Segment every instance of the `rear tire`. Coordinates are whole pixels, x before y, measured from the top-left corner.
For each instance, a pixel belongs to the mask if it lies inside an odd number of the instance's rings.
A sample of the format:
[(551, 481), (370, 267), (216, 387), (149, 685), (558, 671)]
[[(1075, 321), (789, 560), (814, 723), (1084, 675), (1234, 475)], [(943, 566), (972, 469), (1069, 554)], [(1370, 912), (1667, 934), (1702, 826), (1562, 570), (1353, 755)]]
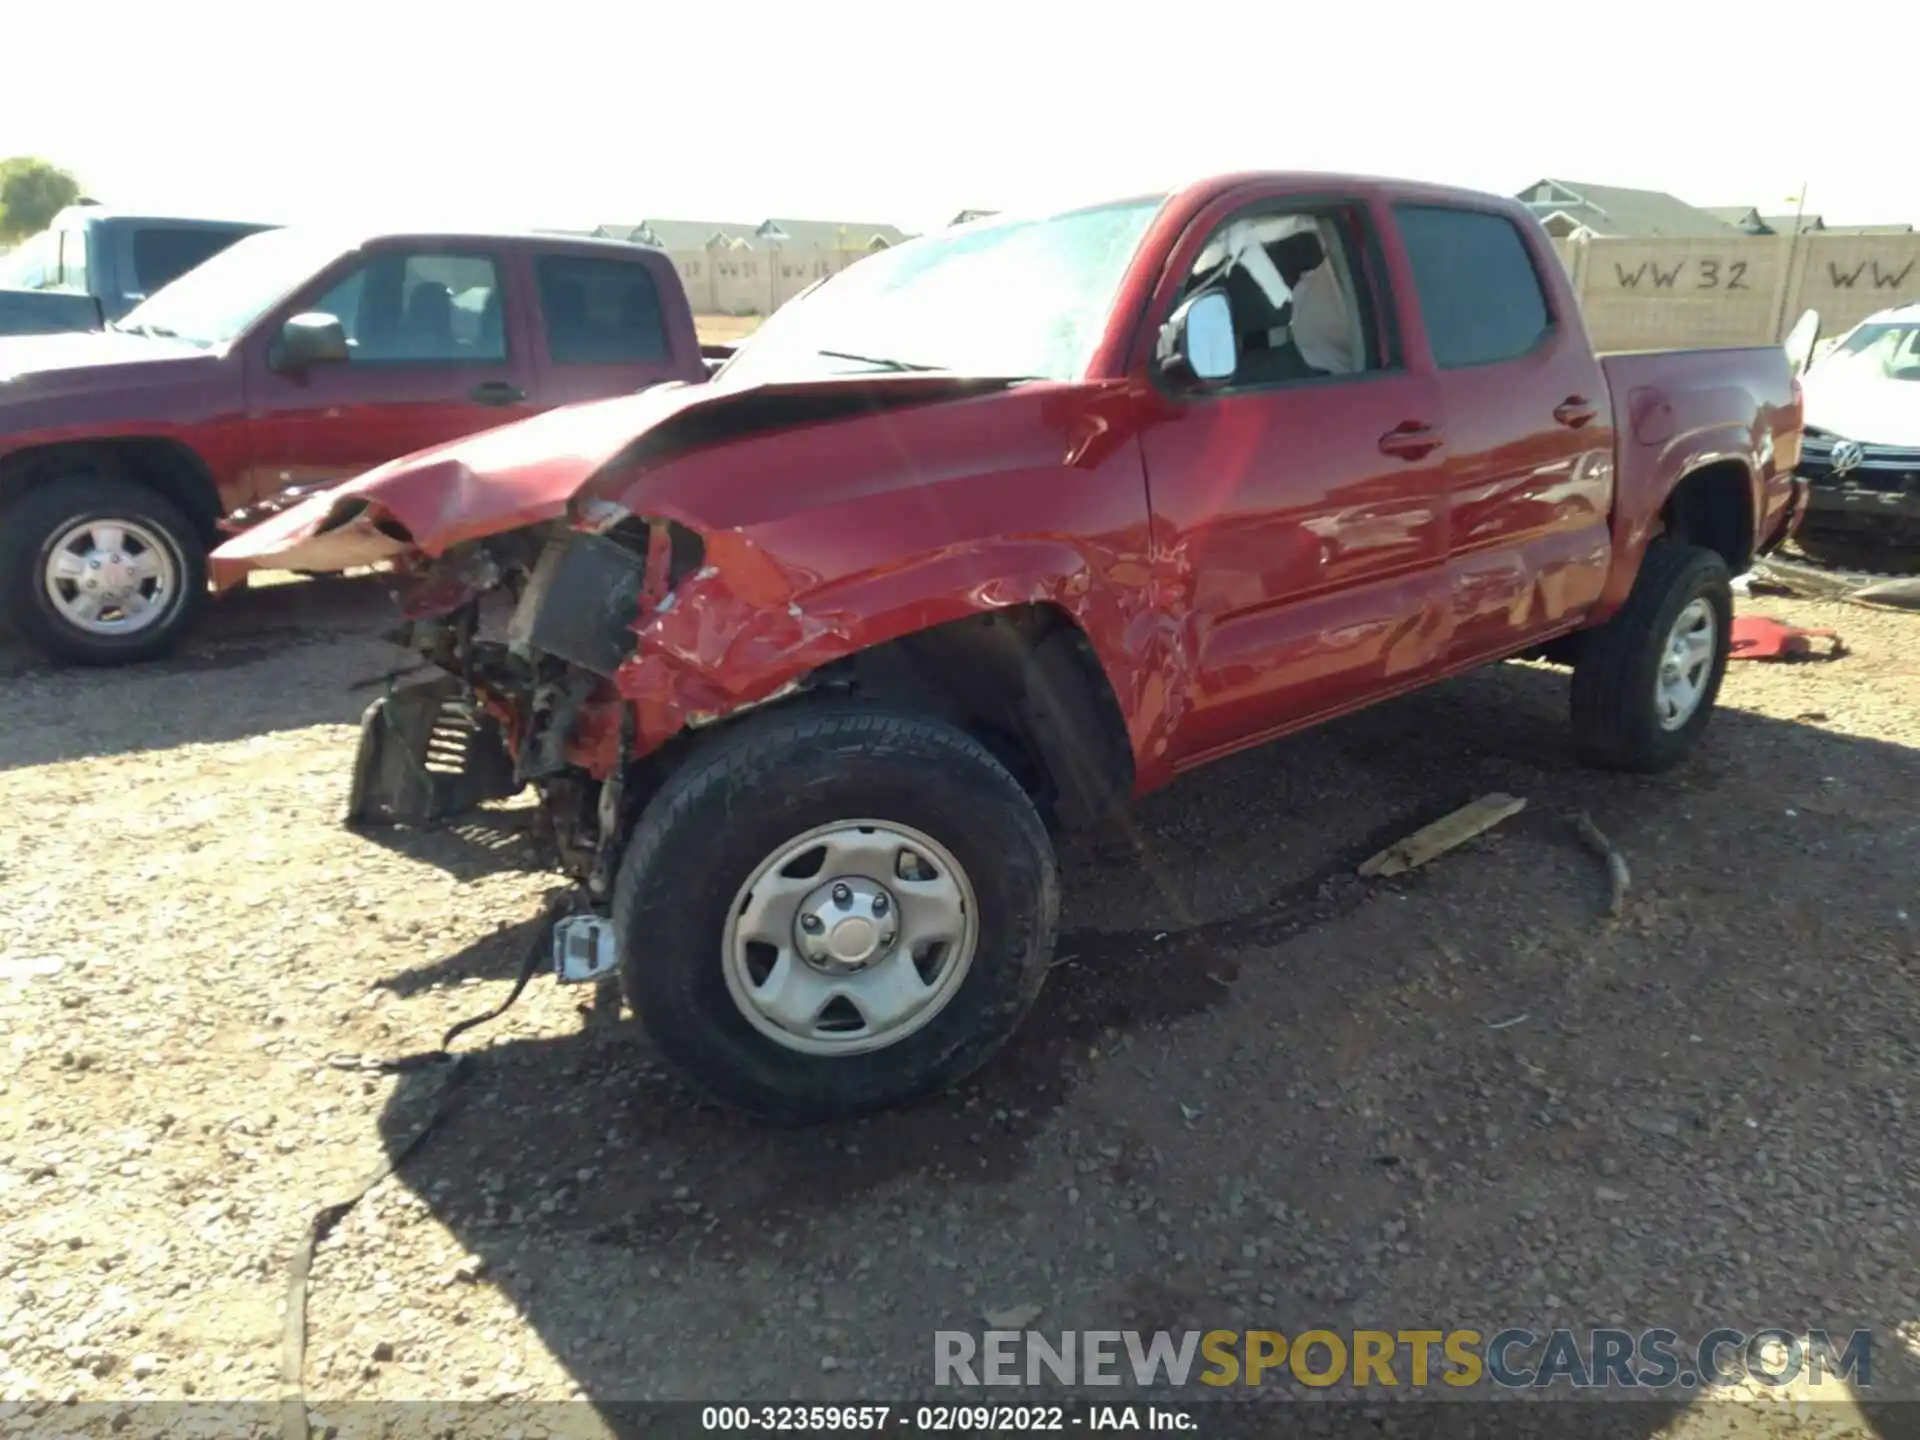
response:
[(942, 721), (848, 705), (768, 713), (716, 735), (666, 781), (637, 824), (616, 883), (614, 909), (625, 996), (660, 1049), (720, 1100), (763, 1119), (795, 1125), (881, 1109), (950, 1086), (988, 1062), (1021, 1023), (1043, 984), (1057, 924), (1058, 882), (1054, 853), (1037, 809), (1005, 768), (976, 740)]
[(1605, 768), (1642, 773), (1667, 771), (1686, 757), (1707, 727), (1729, 656), (1732, 604), (1729, 569), (1716, 552), (1667, 540), (1655, 540), (1648, 548), (1625, 606), (1603, 626), (1586, 634), (1570, 688), (1575, 745), (1586, 761)]
[(81, 665), (110, 666), (150, 660), (169, 652), (194, 621), (207, 597), (205, 545), (192, 522), (165, 497), (132, 481), (92, 473), (53, 478), (32, 489), (0, 517), (0, 614), (25, 642), (53, 659)]

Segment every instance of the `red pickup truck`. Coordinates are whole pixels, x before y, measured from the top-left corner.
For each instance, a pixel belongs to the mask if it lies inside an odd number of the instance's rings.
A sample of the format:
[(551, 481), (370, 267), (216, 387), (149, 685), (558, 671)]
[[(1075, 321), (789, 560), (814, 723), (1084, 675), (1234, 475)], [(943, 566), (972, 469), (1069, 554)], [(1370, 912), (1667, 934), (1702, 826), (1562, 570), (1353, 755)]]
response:
[(406, 575), (407, 640), (444, 673), (369, 710), (352, 790), (359, 821), (422, 821), (530, 783), (582, 902), (554, 937), (563, 979), (613, 971), (660, 1047), (730, 1103), (788, 1121), (859, 1111), (954, 1082), (1009, 1038), (1041, 986), (1056, 931), (1055, 827), (1111, 824), (1131, 800), (1210, 760), (1492, 660), (1540, 654), (1571, 664), (1574, 741), (1596, 763), (1651, 772), (1680, 762), (1706, 727), (1729, 651), (1730, 577), (1789, 534), (1803, 509), (1798, 381), (1782, 347), (1596, 357), (1548, 237), (1520, 204), (1475, 193), (1347, 176), (1250, 174), (1037, 219), (991, 218), (865, 259), (778, 312), (713, 380), (575, 408), (385, 467), (265, 523), (215, 557), (225, 571), (392, 561)]
[(629, 392), (663, 380), (705, 376), (687, 298), (665, 253), (625, 244), (536, 235), (384, 234), (366, 237), (288, 228), (247, 237), (163, 288), (102, 332), (0, 338), (0, 622), (60, 659), (110, 665), (162, 654), (186, 629), (206, 595), (205, 553), (221, 537), (297, 497), (391, 459), (569, 402)]

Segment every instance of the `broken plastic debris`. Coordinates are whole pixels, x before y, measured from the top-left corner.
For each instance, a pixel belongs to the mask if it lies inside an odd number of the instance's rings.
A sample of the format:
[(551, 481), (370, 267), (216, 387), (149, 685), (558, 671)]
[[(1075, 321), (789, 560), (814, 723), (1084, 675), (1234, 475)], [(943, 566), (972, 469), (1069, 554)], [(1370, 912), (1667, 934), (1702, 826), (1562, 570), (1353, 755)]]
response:
[(1817, 654), (1811, 641), (1824, 638), (1830, 644), (1821, 658), (1836, 659), (1847, 653), (1838, 633), (1829, 629), (1811, 629), (1793, 626), (1769, 617), (1757, 616), (1742, 616), (1734, 619), (1730, 641), (1729, 659), (1776, 660), (1810, 658)]
[(1394, 843), (1362, 863), (1357, 873), (1366, 877), (1396, 875), (1423, 865), (1479, 835), (1525, 808), (1527, 800), (1496, 792), (1482, 797)]

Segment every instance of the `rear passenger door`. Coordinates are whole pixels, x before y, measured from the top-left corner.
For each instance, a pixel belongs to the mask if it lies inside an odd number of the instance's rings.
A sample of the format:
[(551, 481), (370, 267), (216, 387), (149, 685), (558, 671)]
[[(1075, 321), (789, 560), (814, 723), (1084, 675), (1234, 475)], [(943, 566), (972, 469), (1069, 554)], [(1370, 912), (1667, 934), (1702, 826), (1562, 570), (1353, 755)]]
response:
[(690, 358), (675, 355), (664, 311), (660, 267), (637, 247), (632, 257), (574, 252), (536, 253), (530, 256), (536, 317), (534, 346), (537, 393), (542, 408), (630, 393), (699, 371)]
[(1604, 378), (1577, 315), (1560, 311), (1573, 303), (1569, 287), (1546, 282), (1559, 263), (1542, 233), (1501, 210), (1448, 201), (1395, 204), (1396, 225), (1417, 292), (1418, 315), (1438, 380), (1448, 442), (1445, 470), (1449, 513), (1450, 666), (1510, 653), (1571, 623), (1598, 598), (1609, 568), (1613, 441)]

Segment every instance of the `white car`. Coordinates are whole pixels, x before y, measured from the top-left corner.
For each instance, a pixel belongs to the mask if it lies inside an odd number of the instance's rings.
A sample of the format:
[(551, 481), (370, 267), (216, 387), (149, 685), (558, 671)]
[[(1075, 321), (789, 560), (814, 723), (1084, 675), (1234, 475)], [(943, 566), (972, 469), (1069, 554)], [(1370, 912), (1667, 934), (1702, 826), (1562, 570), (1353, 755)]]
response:
[(1910, 304), (1876, 313), (1845, 334), (1804, 373), (1805, 431), (1799, 474), (1810, 482), (1810, 507), (1796, 537), (1802, 549), (1818, 558), (1838, 558), (1865, 550), (1881, 554), (1900, 551), (1920, 552), (1920, 304)]

